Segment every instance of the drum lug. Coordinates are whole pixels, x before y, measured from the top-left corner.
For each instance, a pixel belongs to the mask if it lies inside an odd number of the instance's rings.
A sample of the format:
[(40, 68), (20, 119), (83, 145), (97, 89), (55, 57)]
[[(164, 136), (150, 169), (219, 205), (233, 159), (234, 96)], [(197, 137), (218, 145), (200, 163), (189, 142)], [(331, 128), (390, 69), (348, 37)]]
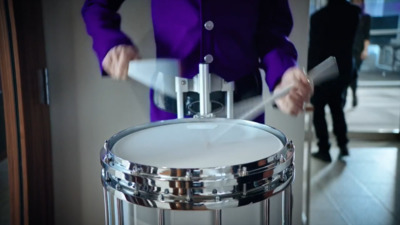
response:
[(242, 195), (245, 196), (247, 195), (247, 185), (245, 182), (243, 185), (243, 191)]
[(107, 163), (107, 164), (113, 161), (113, 157), (112, 156), (110, 153), (107, 153), (105, 157), (105, 163)]
[(142, 168), (137, 166), (138, 165), (134, 165), (134, 166), (131, 172), (132, 175), (138, 175), (142, 172)]
[(169, 193), (169, 189), (165, 189), (164, 192), (164, 194), (168, 195)]
[(294, 149), (294, 145), (292, 140), (290, 140), (287, 144), (287, 146), (286, 146), (289, 150), (293, 150)]
[(187, 181), (191, 180), (192, 176), (192, 174), (190, 170), (188, 170), (187, 169), (185, 178)]
[(248, 175), (247, 168), (248, 167), (243, 167), (238, 169), (238, 174), (240, 177), (247, 176)]
[(110, 176), (108, 172), (105, 172), (105, 180), (108, 184), (111, 180)]
[(281, 173), (281, 179), (280, 180), (282, 183), (286, 181), (287, 179), (286, 172), (287, 174), (287, 169), (284, 169)]
[(216, 195), (215, 198), (216, 203), (217, 202), (221, 201), (221, 197), (216, 194), (218, 194), (218, 190), (217, 189), (213, 189), (212, 192), (212, 194)]
[(282, 153), (280, 156), (280, 161), (279, 159), (280, 163), (282, 163), (286, 162), (286, 160), (284, 156), (283, 155)]
[(123, 190), (122, 189), (121, 184), (120, 185), (121, 179), (119, 178), (118, 177), (115, 185), (115, 189), (119, 191)]
[(187, 193), (186, 199), (188, 202), (192, 202), (192, 198), (193, 194), (192, 195), (192, 190), (188, 190)]
[(280, 161), (280, 158), (277, 153), (274, 158), (275, 164), (278, 165)]

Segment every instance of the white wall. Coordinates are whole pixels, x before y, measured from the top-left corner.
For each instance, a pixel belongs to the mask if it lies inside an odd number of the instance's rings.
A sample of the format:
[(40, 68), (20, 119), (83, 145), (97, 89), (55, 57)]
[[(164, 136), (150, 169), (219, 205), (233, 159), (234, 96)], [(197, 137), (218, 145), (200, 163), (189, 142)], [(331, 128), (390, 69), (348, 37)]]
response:
[[(101, 168), (99, 158), (99, 152), (105, 140), (120, 130), (135, 125), (145, 123), (149, 120), (148, 113), (147, 89), (137, 84), (122, 82), (101, 78), (95, 56), (91, 49), (91, 40), (86, 33), (80, 13), (83, 1), (77, 0), (70, 1), (54, 0), (43, 0), (44, 20), (48, 67), (50, 78), (51, 106), (51, 120), (54, 178), (56, 224), (104, 224), (104, 210), (100, 174)], [(150, 1), (145, 0), (125, 1), (122, 12), (125, 21), (130, 21), (130, 28), (125, 29), (128, 33), (135, 36), (143, 57), (154, 57), (155, 49), (154, 50), (150, 13)]]
[[(91, 50), (91, 41), (86, 32), (79, 12), (84, 1), (78, 0), (65, 1), (59, 0), (43, 0), (44, 21), (47, 59), (50, 78), (51, 104), (51, 121), (52, 137), (56, 224), (82, 224), (87, 225), (104, 223), (104, 213), (102, 187), (100, 180), (100, 171), (99, 152), (106, 138), (125, 128), (148, 122), (148, 107), (147, 88), (135, 83), (113, 81), (100, 76), (96, 59), (94, 54)], [(155, 51), (152, 33), (150, 13), (150, 1), (146, 0), (125, 1), (121, 12), (123, 16), (123, 28), (129, 35), (134, 36), (144, 58), (154, 57)], [(296, 21), (292, 39), (299, 49), (301, 65), (305, 65), (306, 44), (308, 8), (308, 1), (291, 0), (294, 16)], [(269, 117), (269, 123), (285, 132), (289, 138), (294, 140), (298, 152), (303, 150), (302, 143), (304, 137), (303, 126), (303, 117), (289, 118), (274, 111), (275, 115)], [(296, 169), (294, 222), (299, 225), (300, 212), (299, 207), (301, 198), (300, 171)], [(296, 154), (296, 168), (302, 168), (302, 155)]]

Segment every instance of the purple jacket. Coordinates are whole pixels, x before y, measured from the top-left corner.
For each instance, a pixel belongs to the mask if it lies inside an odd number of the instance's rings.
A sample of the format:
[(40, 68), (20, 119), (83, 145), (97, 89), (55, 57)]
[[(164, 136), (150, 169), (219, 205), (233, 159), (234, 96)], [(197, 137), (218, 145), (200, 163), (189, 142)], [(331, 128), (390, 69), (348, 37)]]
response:
[[(219, 75), (227, 81), (231, 81), (255, 72), (260, 68), (264, 69), (266, 73), (266, 82), (272, 91), (285, 71), (296, 64), (297, 54), (295, 48), (288, 38), (293, 25), (292, 17), (287, 0), (186, 0), (152, 0), (152, 14), (157, 57), (166, 58), (175, 58), (181, 60), (183, 77), (191, 78), (198, 73), (198, 63), (210, 63), (210, 72)], [(88, 33), (93, 39), (93, 48), (96, 53), (101, 67), (101, 62), (109, 50), (116, 45), (125, 44), (135, 45), (133, 41), (120, 30), (121, 17), (117, 12), (124, 0), (86, 0), (82, 9), (82, 13)], [(171, 119), (177, 116), (160, 111), (151, 103), (151, 120)]]

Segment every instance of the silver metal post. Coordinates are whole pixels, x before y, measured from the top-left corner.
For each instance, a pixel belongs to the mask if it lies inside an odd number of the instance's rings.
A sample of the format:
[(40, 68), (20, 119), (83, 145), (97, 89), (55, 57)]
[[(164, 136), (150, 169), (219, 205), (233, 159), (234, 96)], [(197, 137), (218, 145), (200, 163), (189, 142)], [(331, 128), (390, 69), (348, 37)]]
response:
[(109, 199), (106, 187), (103, 187), (104, 200), (105, 208), (105, 224), (108, 225), (110, 224), (110, 217), (109, 213), (110, 215), (109, 209), (110, 211), (109, 204)]
[(291, 201), (292, 189), (291, 184), (287, 186), (287, 188), (283, 191), (282, 196), (282, 224), (287, 225), (291, 225), (292, 223), (292, 218), (291, 205)]
[(231, 82), (228, 84), (230, 88), (227, 90), (226, 95), (226, 106), (227, 118), (229, 119), (233, 119), (234, 117), (233, 105), (234, 101), (234, 97), (233, 93), (234, 89), (234, 84), (235, 83)]
[(261, 225), (269, 225), (270, 223), (270, 217), (269, 219), (270, 211), (270, 200), (269, 198), (262, 201), (261, 206), (262, 219), (261, 220)]
[(183, 101), (183, 88), (182, 88), (184, 80), (183, 80), (178, 77), (176, 77), (175, 80), (176, 99), (177, 107), (177, 118), (180, 119), (184, 117), (184, 113), (183, 106), (184, 106)]
[(303, 188), (304, 186), (303, 195), (303, 207), (304, 211), (302, 217), (303, 215), (303, 224), (305, 225), (309, 225), (310, 223), (310, 190), (311, 184), (310, 180), (311, 176), (311, 168), (310, 159), (312, 146), (313, 132), (312, 134), (313, 116), (313, 107), (308, 105), (307, 107), (306, 105), (306, 112), (308, 116), (308, 122), (306, 134), (307, 144), (307, 148), (304, 148), (303, 170), (304, 173), (303, 178)]
[(209, 70), (209, 65), (207, 64), (199, 64), (199, 92), (200, 112), (200, 116), (201, 116), (205, 117), (211, 113), (210, 94), (210, 90), (211, 84), (210, 79), (211, 81)]
[(222, 211), (220, 210), (215, 210), (214, 219), (214, 225), (222, 225)]
[(158, 225), (164, 225), (165, 223), (165, 210), (163, 209), (158, 209)]
[(123, 225), (124, 224), (123, 209), (123, 203), (121, 199), (117, 199), (117, 211), (118, 213), (117, 218), (118, 216), (117, 220), (117, 224), (119, 225)]

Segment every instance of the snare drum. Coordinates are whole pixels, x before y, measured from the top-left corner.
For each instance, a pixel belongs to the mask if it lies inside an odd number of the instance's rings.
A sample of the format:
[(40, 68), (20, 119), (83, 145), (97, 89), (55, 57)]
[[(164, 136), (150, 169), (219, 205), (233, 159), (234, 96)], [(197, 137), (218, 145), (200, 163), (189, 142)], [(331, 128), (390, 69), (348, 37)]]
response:
[[(249, 121), (217, 118), (208, 118), (204, 119), (181, 119), (157, 122), (124, 130), (107, 140), (101, 152), (102, 176), (107, 224), (131, 224), (137, 218), (146, 215), (157, 220), (157, 224), (178, 224), (171, 220), (172, 216), (165, 216), (173, 210), (180, 210), (180, 213), (211, 213), (214, 219), (194, 222), (191, 216), (184, 224), (234, 224), (234, 219), (227, 223), (222, 215), (225, 209), (236, 208), (250, 204), (262, 207), (258, 224), (268, 224), (269, 218), (269, 198), (282, 192), (283, 202), (283, 221), (286, 225), (291, 223), (291, 208), (290, 204), (291, 186), (294, 176), (294, 146), (288, 141), (283, 133), (271, 127)], [(156, 209), (159, 214), (153, 214), (154, 210), (147, 213), (136, 213), (136, 206)], [(238, 215), (242, 220), (248, 215)]]

